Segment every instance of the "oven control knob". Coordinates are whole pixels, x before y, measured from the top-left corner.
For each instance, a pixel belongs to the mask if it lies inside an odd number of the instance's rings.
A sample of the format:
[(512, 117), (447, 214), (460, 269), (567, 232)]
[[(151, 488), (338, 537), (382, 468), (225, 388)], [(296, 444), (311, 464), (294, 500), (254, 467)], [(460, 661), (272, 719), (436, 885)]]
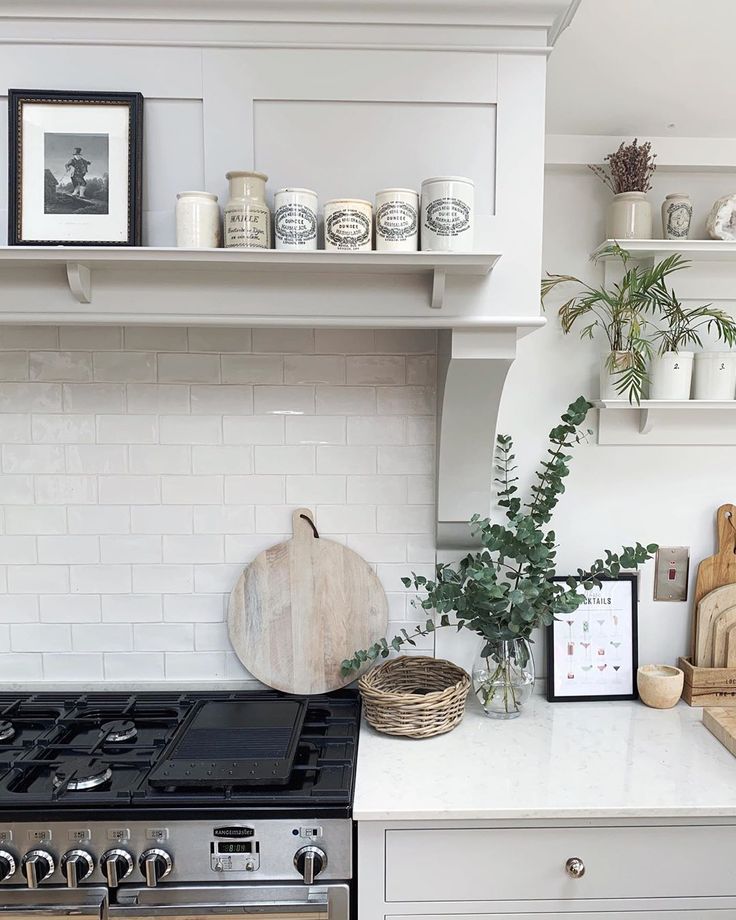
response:
[(112, 889), (116, 889), (121, 881), (128, 877), (132, 872), (134, 868), (134, 862), (132, 856), (126, 850), (115, 848), (105, 852), (100, 859), (100, 866), (106, 877), (108, 886)]
[(319, 848), (314, 846), (306, 846), (297, 851), (294, 858), (294, 864), (302, 876), (305, 884), (312, 885), (317, 876), (323, 871), (327, 864), (327, 856), (325, 852)]
[(73, 889), (78, 887), (79, 883), (87, 879), (92, 873), (95, 867), (94, 862), (90, 854), (84, 850), (78, 849), (73, 849), (64, 854), (61, 859), (60, 867), (66, 878), (67, 887)]
[(0, 850), (0, 882), (10, 879), (15, 874), (17, 867), (16, 861), (13, 855), (7, 851), (3, 850)]
[(140, 857), (139, 864), (141, 871), (145, 877), (147, 886), (151, 888), (155, 888), (160, 880), (167, 876), (172, 871), (173, 865), (172, 857), (164, 850), (157, 848), (151, 848), (143, 853)]
[(55, 866), (53, 857), (49, 852), (39, 849), (34, 849), (25, 854), (22, 860), (22, 864), (28, 887), (34, 890), (46, 878), (54, 872)]

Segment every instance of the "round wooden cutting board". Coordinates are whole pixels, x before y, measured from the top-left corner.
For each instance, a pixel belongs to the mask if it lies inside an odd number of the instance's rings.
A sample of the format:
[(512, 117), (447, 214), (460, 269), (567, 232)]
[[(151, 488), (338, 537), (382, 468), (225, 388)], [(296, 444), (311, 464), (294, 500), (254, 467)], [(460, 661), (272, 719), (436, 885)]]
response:
[(357, 649), (366, 648), (385, 635), (388, 619), (387, 600), (384, 590), (372, 568), (361, 556), (339, 543), (318, 537), (311, 512), (305, 508), (293, 512), (293, 537), (259, 554), (240, 577), (230, 596), (228, 619), (230, 639), (237, 655), (249, 672), (266, 685), (288, 693), (315, 694), (335, 690), (354, 680), (356, 675), (341, 676), (341, 663)]

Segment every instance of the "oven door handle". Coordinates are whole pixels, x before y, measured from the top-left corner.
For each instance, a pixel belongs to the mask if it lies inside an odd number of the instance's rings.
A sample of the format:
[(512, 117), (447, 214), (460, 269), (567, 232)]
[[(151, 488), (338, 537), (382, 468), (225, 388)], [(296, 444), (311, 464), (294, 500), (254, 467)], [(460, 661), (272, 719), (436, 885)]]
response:
[(13, 889), (3, 889), (0, 899), (0, 920), (31, 920), (37, 918), (80, 917), (89, 920), (108, 920), (108, 893), (106, 888), (91, 888), (74, 890), (56, 889), (37, 889), (33, 891)]

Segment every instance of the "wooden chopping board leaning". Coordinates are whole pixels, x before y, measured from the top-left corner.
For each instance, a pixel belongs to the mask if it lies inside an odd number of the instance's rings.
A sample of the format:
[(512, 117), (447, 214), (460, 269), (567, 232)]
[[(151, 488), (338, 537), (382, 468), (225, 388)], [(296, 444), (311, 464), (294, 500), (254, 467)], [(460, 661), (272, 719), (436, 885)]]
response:
[(240, 577), (231, 594), (228, 615), (229, 634), (234, 650), (245, 667), (264, 684), (288, 693), (315, 694), (336, 690), (355, 679), (355, 674), (343, 677), (340, 664), (356, 649), (366, 648), (385, 635), (388, 623), (388, 610), (385, 592), (372, 567), (359, 555), (341, 544), (319, 537), (311, 511), (297, 508), (292, 517), (293, 537), (259, 554)]
[(692, 663), (698, 667), (714, 667), (713, 644), (714, 625), (716, 618), (728, 608), (736, 604), (736, 505), (724, 504), (717, 510), (716, 517), (718, 540), (718, 550), (714, 555), (703, 560), (698, 567), (694, 596), (694, 611), (692, 633)]

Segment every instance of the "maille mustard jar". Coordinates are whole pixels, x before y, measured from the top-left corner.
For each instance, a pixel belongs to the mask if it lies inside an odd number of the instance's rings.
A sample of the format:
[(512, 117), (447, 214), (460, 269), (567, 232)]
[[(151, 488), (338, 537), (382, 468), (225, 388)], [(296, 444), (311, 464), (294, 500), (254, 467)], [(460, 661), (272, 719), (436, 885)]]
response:
[(224, 248), (271, 249), (271, 223), (270, 212), (265, 200), (265, 187), (268, 177), (262, 173), (247, 171), (232, 171), (225, 174), (230, 184), (230, 197), (224, 209)]

